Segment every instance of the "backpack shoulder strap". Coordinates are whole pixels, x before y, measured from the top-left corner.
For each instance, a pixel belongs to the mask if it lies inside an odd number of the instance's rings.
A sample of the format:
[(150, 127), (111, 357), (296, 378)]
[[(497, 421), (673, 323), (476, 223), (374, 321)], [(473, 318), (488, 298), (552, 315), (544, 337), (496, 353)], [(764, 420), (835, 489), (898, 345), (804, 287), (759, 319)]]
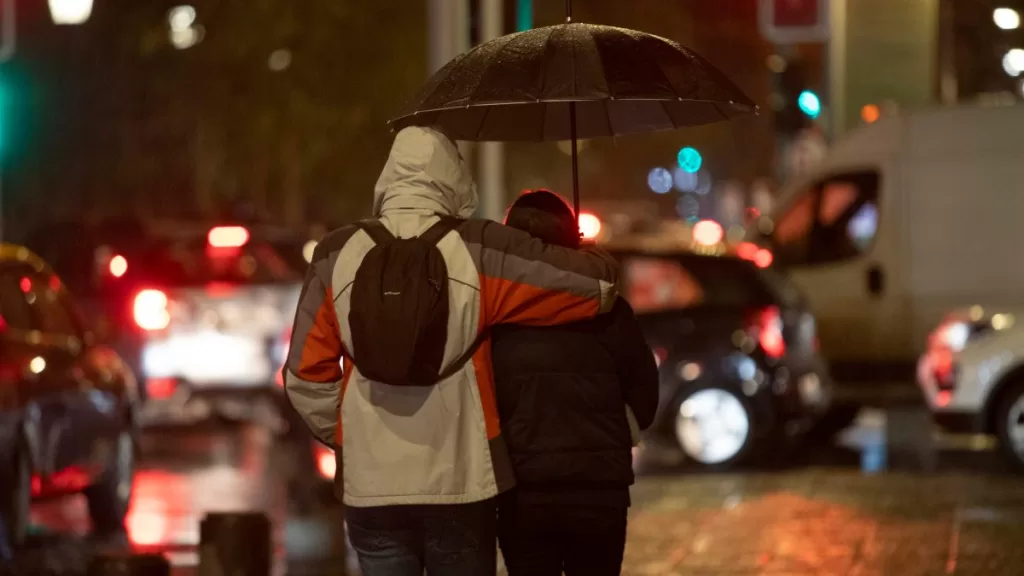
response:
[(420, 239), (435, 245), (443, 239), (447, 234), (461, 225), (466, 220), (446, 215), (442, 215), (439, 220), (419, 236)]
[(378, 220), (374, 219), (358, 221), (355, 225), (366, 232), (374, 242), (378, 245), (389, 243), (395, 239), (394, 235)]

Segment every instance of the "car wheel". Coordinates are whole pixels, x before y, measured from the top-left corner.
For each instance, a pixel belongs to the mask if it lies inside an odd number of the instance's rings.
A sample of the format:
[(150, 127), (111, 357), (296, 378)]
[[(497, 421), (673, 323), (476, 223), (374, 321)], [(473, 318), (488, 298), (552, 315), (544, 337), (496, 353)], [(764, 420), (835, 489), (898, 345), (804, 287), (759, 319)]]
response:
[(1024, 381), (1011, 386), (1001, 398), (996, 414), (998, 439), (1003, 452), (1012, 466), (1019, 470), (1024, 470)]
[(19, 444), (10, 461), (10, 465), (2, 474), (0, 478), (0, 550), (4, 549), (4, 544), (12, 548), (17, 548), (23, 545), (27, 536), (30, 520), (32, 496), (31, 488), (32, 470), (30, 458), (24, 444)]
[(97, 482), (84, 491), (94, 532), (100, 534), (120, 533), (125, 529), (124, 525), (131, 499), (135, 463), (136, 447), (133, 434), (130, 429), (125, 429), (120, 432), (115, 441), (114, 454), (109, 466)]
[(754, 436), (752, 412), (744, 400), (726, 389), (717, 387), (708, 387), (691, 391), (681, 402), (675, 419), (675, 433), (677, 441), (688, 459), (702, 467), (721, 468), (736, 464), (743, 460), (748, 453)]

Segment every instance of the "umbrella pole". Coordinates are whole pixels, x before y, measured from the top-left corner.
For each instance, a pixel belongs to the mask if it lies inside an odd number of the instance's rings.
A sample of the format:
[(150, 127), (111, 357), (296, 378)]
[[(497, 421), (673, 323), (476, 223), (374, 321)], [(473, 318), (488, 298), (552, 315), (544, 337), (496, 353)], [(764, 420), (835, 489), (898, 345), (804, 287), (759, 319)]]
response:
[(579, 221), (579, 197), (578, 164), (577, 134), (576, 117), (576, 109), (574, 101), (569, 103), (570, 121), (571, 153), (572, 163), (573, 187), (573, 209), (578, 225)]

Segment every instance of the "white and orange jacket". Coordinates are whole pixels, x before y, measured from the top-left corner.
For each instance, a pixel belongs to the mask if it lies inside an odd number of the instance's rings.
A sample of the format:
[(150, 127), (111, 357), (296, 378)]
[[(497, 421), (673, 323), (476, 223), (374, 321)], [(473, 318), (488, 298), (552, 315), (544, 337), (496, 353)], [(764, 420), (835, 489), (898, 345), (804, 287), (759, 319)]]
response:
[[(349, 225), (330, 234), (317, 247), (300, 300), (283, 377), (288, 398), (316, 436), (339, 451), (339, 475), (346, 505), (359, 507), (410, 504), (447, 504), (483, 501), (515, 485), (498, 419), (488, 339), (459, 371), (430, 388), (395, 387), (367, 380), (347, 359), (353, 345), (348, 325), (351, 285), (359, 265), (374, 243), (364, 231)], [(487, 328), (502, 323), (552, 325), (586, 319), (610, 308), (616, 298), (617, 264), (600, 251), (577, 251), (546, 245), (526, 234), (488, 220), (468, 220), (437, 243), (448, 267), (450, 316), (444, 357), (445, 367), (463, 355)], [(477, 197), (472, 178), (456, 146), (442, 134), (429, 128), (407, 128), (398, 134), (375, 190), (374, 214), (396, 237), (418, 236), (438, 220), (438, 214), (469, 217), (476, 208)], [(344, 356), (347, 369), (343, 372), (339, 362)]]

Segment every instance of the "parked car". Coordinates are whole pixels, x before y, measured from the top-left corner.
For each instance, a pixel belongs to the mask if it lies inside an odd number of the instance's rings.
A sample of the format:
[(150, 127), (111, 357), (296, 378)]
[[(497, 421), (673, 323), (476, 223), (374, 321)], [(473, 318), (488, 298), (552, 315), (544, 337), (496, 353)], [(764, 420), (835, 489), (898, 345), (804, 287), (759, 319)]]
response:
[(27, 532), (32, 501), (81, 492), (86, 499), (95, 532), (121, 532), (130, 499), (137, 443), (138, 388), (132, 371), (114, 350), (98, 341), (84, 323), (76, 304), (60, 279), (43, 260), (25, 248), (4, 243), (0, 247), (0, 526), (0, 551), (23, 544)]
[(75, 282), (88, 292), (89, 311), (105, 328), (116, 348), (138, 374), (145, 403), (142, 418), (145, 424), (188, 423), (215, 413), (233, 419), (250, 417), (264, 400), (282, 407), (282, 399), (274, 382), (285, 330), (292, 322), (308, 258), (309, 243), (305, 235), (270, 225), (256, 225), (167, 222), (149, 224), (143, 229), (129, 227), (97, 229), (73, 256), (66, 255), (67, 242), (42, 237), (37, 242), (61, 257), (64, 268), (75, 271)]
[(952, 313), (929, 336), (926, 351), (921, 355), (918, 365), (918, 380), (935, 422), (945, 430), (955, 433), (990, 434), (997, 436), (1004, 455), (1013, 466), (1024, 471), (1024, 326), (1017, 324), (1018, 315), (1011, 312), (987, 312), (977, 305), (971, 309)]
[(683, 454), (690, 462), (709, 467), (722, 467), (739, 463), (780, 437), (797, 437), (807, 432), (828, 412), (832, 388), (826, 365), (818, 353), (815, 321), (800, 293), (774, 270), (739, 257), (698, 254), (684, 250), (611, 250), (622, 263), (623, 293), (633, 306), (661, 370), (660, 408), (645, 441), (653, 448), (669, 448)]

